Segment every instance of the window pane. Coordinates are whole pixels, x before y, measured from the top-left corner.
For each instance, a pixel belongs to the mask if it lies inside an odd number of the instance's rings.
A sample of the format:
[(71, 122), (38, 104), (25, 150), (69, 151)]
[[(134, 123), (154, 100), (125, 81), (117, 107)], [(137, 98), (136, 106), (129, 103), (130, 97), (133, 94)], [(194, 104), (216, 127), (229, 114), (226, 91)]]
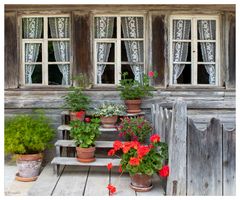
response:
[(49, 17), (48, 20), (48, 38), (69, 38), (70, 22), (69, 17)]
[(197, 21), (198, 33), (198, 39), (201, 40), (215, 40), (216, 38), (216, 20), (199, 20)]
[(60, 65), (49, 65), (48, 68), (48, 84), (51, 85), (69, 85), (70, 83), (70, 65), (66, 64), (67, 65), (63, 65), (59, 64)]
[(29, 65), (25, 65), (25, 83), (28, 84), (32, 84), (36, 83), (41, 84), (42, 82), (42, 65), (31, 65), (27, 64)]
[[(191, 84), (191, 65), (187, 64), (186, 65), (182, 64), (183, 65), (175, 65), (174, 68), (174, 73), (177, 80), (178, 81), (174, 83), (181, 84)], [(174, 75), (173, 78), (174, 80)]]
[(191, 62), (191, 43), (189, 42), (173, 42), (173, 62)]
[(143, 41), (122, 41), (121, 44), (121, 51), (122, 55), (121, 57), (121, 61), (136, 62), (143, 62), (144, 60), (144, 52)]
[(180, 19), (178, 20), (173, 20), (173, 31), (172, 36), (173, 34), (173, 39), (180, 40), (187, 40), (191, 39), (191, 20), (186, 20)]
[(42, 44), (38, 43), (25, 43), (25, 62), (29, 63), (36, 62), (41, 62), (42, 60)]
[(95, 38), (116, 38), (116, 17), (109, 17), (104, 16), (100, 17), (95, 17), (94, 25), (95, 31)]
[(48, 61), (55, 62), (69, 62), (70, 60), (70, 45), (69, 41), (52, 41), (48, 42)]
[(97, 62), (114, 62), (115, 60), (115, 44), (113, 43), (97, 43)]
[(143, 38), (144, 36), (144, 22), (143, 17), (135, 17), (129, 16), (127, 17), (121, 17), (121, 37), (124, 38)]
[(215, 78), (216, 74), (215, 69), (215, 65), (211, 65), (205, 64), (207, 65), (198, 65), (198, 76), (197, 83), (200, 84), (213, 84), (214, 86), (215, 82)]
[(216, 43), (212, 42), (213, 43), (207, 42), (198, 42), (198, 62), (215, 62), (215, 55), (216, 47)]
[(22, 18), (22, 38), (27, 39), (34, 39), (43, 38), (43, 18), (34, 17), (32, 18)]
[(137, 66), (126, 64), (125, 64), (121, 66), (121, 73), (124, 74), (122, 73), (126, 72), (129, 74), (125, 77), (128, 79), (135, 79), (135, 77), (134, 73), (140, 73), (137, 71), (143, 71), (143, 65), (137, 65), (141, 67), (139, 69), (141, 70), (139, 70), (135, 67)]
[(97, 65), (97, 71), (98, 69), (97, 76), (97, 83), (100, 84), (114, 84), (115, 82), (115, 72), (114, 65), (107, 65), (101, 64), (103, 65)]

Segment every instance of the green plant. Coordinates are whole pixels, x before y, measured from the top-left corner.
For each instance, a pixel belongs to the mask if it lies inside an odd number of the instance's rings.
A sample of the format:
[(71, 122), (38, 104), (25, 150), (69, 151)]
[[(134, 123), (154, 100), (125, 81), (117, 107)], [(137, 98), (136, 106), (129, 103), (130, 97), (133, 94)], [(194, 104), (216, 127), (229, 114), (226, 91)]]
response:
[(78, 75), (73, 78), (73, 79), (76, 83), (77, 86), (82, 89), (90, 88), (92, 86), (92, 82), (91, 84), (89, 77), (82, 73), (79, 73)]
[(71, 86), (70, 91), (67, 95), (64, 96), (64, 102), (65, 100), (64, 107), (64, 108), (68, 108), (71, 111), (76, 112), (82, 110), (87, 110), (89, 107), (90, 102), (90, 98), (84, 94), (81, 88), (77, 87), (72, 87)]
[(122, 75), (122, 80), (121, 78), (120, 83), (117, 87), (117, 90), (120, 91), (120, 95), (122, 99), (127, 100), (131, 100), (140, 99), (147, 96), (152, 96), (152, 92), (150, 92), (154, 90), (154, 87), (150, 86), (149, 81), (151, 80), (148, 78), (153, 76), (148, 76), (144, 74), (142, 82), (137, 81), (132, 79), (128, 79), (125, 77), (129, 74), (126, 72), (125, 71)]
[(70, 132), (70, 136), (75, 140), (75, 144), (83, 148), (86, 148), (94, 146), (95, 141), (98, 136), (100, 133), (99, 129), (100, 123), (100, 119), (98, 118), (92, 118), (92, 119), (87, 121), (87, 122), (76, 120), (70, 122), (70, 128), (71, 126)]
[(151, 134), (152, 130), (152, 127), (149, 121), (148, 121), (142, 117), (134, 117), (132, 118), (126, 117), (120, 119), (121, 121), (118, 127), (120, 137), (125, 137), (128, 141), (132, 140), (136, 140), (140, 142), (144, 142), (147, 136)]
[(125, 105), (116, 104), (110, 103), (105, 103), (101, 104), (98, 108), (95, 108), (96, 112), (95, 110), (94, 115), (99, 116), (104, 116), (108, 117), (115, 116), (122, 116), (126, 114), (126, 109)]
[(5, 120), (5, 131), (4, 135), (5, 143), (5, 153), (23, 154), (27, 154), (38, 153), (49, 147), (49, 142), (53, 139), (54, 135), (54, 130), (50, 127), (49, 123), (49, 119), (46, 117), (42, 111), (37, 111), (37, 116), (23, 115), (19, 115)]

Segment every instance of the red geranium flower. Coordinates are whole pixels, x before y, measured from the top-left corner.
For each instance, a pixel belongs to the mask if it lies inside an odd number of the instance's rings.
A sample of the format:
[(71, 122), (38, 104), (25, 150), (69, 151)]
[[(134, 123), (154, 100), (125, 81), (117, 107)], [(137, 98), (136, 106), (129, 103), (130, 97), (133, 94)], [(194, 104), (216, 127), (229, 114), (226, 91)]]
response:
[(112, 163), (111, 162), (107, 164), (107, 165), (108, 170), (109, 172), (112, 167)]
[(154, 72), (153, 71), (149, 71), (148, 74), (149, 77), (153, 77), (154, 76)]
[(108, 184), (107, 189), (109, 190), (110, 194), (111, 195), (116, 192), (116, 187), (114, 185), (110, 184)]
[(123, 145), (121, 141), (114, 141), (113, 146), (115, 151), (116, 151), (122, 148), (122, 144)]
[(91, 122), (91, 118), (87, 117), (86, 116), (85, 121), (86, 123), (90, 123)]
[(113, 156), (115, 154), (115, 150), (114, 149), (110, 149), (108, 152), (108, 156)]
[(137, 149), (138, 157), (140, 158), (144, 157), (150, 150), (148, 146), (141, 146)]
[(118, 172), (122, 173), (122, 166), (120, 164), (118, 171)]
[(140, 162), (139, 158), (131, 157), (129, 161), (129, 164), (133, 166), (137, 166), (141, 163)]
[(154, 134), (150, 137), (150, 141), (153, 143), (155, 143), (160, 142), (160, 136), (156, 134)]
[(76, 117), (79, 119), (81, 119), (85, 112), (83, 111), (78, 111), (80, 112), (76, 112)]
[(169, 176), (169, 167), (170, 166), (167, 165), (163, 166), (161, 170), (159, 170), (159, 175), (163, 177), (165, 177)]

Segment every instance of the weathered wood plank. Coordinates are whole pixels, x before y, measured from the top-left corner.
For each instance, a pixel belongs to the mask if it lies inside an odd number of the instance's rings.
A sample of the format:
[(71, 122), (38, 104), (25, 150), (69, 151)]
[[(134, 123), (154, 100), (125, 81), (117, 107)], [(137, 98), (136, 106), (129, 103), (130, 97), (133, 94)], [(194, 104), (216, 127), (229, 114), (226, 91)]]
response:
[(85, 185), (87, 178), (89, 167), (81, 166), (83, 167), (73, 166), (67, 166), (65, 167), (60, 179), (57, 184), (54, 190), (52, 195), (55, 196), (82, 196), (84, 192)]
[(100, 167), (102, 168), (96, 167), (91, 167), (90, 170), (86, 186), (84, 194), (84, 196), (108, 196), (109, 194), (107, 187), (110, 182), (109, 172), (108, 171), (107, 167)]
[(167, 186), (167, 195), (186, 195), (186, 146), (187, 124), (187, 107), (186, 102), (179, 100), (178, 100), (174, 103), (173, 107), (172, 114), (171, 130), (169, 136), (169, 160), (170, 176), (168, 177)]
[[(112, 132), (117, 131), (117, 128), (105, 128), (101, 126), (99, 128), (100, 131), (107, 132)], [(60, 125), (58, 128), (59, 131), (64, 131), (65, 130), (70, 131), (71, 127), (68, 125)]]
[(226, 130), (224, 127), (223, 130), (223, 195), (228, 195), (226, 196), (232, 195), (236, 195), (236, 131), (235, 129), (231, 130)]
[(30, 189), (28, 193), (28, 195), (33, 196), (50, 196), (52, 193), (56, 185), (58, 180), (59, 180), (60, 176), (56, 176), (53, 172), (52, 166), (49, 163), (43, 170), (35, 183)]
[(188, 165), (187, 172), (188, 172), (187, 177), (187, 195), (222, 195), (222, 130), (221, 125), (219, 120), (213, 118), (210, 122), (208, 128), (204, 131), (199, 131), (195, 126), (191, 119), (188, 120), (188, 146), (187, 161)]
[[(55, 144), (55, 146), (70, 147), (76, 147), (74, 140), (58, 140)], [(96, 141), (95, 144), (97, 148), (112, 148), (113, 146), (113, 141)]]

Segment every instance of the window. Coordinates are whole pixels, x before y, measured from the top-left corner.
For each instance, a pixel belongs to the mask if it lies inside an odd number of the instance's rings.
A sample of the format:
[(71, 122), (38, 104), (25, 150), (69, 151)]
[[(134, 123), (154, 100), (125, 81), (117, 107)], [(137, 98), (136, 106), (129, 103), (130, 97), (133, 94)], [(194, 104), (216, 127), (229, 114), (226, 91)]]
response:
[(70, 20), (68, 16), (39, 16), (35, 17), (31, 16), (32, 17), (22, 17), (22, 60), (24, 85), (70, 85)]
[(121, 73), (128, 72), (128, 77), (136, 80), (141, 81), (144, 70), (144, 40), (145, 36), (144, 29), (144, 16), (94, 16), (94, 43), (95, 75), (95, 83), (99, 85), (112, 85), (117, 84), (121, 78)]
[(219, 53), (218, 24), (218, 17), (206, 17), (196, 16), (190, 17), (172, 16), (170, 25), (171, 35), (170, 34), (171, 42), (170, 52), (171, 78), (171, 84), (198, 85), (218, 85), (219, 68), (218, 57)]

